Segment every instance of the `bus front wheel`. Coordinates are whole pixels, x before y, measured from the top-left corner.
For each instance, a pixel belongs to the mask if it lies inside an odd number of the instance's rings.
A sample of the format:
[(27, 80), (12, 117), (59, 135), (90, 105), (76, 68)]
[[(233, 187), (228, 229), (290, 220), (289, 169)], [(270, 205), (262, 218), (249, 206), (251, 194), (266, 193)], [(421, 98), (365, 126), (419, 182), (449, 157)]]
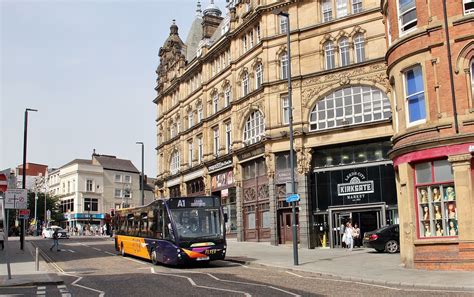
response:
[(151, 253), (151, 261), (153, 265), (157, 265), (158, 263), (157, 257), (157, 253), (155, 249), (153, 249)]

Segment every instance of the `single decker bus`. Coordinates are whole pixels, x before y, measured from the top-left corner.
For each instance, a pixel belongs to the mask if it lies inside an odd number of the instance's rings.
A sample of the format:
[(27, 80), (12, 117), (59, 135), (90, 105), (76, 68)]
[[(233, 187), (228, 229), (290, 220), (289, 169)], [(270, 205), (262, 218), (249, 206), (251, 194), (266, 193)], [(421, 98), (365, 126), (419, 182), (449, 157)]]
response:
[(156, 200), (146, 206), (116, 210), (113, 219), (116, 250), (120, 252), (123, 256), (130, 255), (150, 260), (153, 264), (180, 265), (196, 262), (208, 262), (214, 260), (224, 260), (226, 251), (225, 220), (219, 197), (179, 197)]

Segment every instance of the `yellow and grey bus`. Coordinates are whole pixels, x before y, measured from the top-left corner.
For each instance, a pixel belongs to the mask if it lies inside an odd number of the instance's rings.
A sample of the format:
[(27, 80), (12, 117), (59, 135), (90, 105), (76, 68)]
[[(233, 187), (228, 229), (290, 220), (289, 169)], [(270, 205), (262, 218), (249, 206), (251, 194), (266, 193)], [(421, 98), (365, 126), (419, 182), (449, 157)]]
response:
[(115, 212), (113, 219), (113, 225), (115, 237), (115, 247), (123, 256), (131, 255), (150, 260), (154, 264), (161, 263), (171, 265), (179, 265), (197, 261), (204, 262), (215, 260), (224, 260), (226, 251), (225, 220), (219, 197), (180, 197), (156, 200), (145, 206), (133, 208), (120, 209)]

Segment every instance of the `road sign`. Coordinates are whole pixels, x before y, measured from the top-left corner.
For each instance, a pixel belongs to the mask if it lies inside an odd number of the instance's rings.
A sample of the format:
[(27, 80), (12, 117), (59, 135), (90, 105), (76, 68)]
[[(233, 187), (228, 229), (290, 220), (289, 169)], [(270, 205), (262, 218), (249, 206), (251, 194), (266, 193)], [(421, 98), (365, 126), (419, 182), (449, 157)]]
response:
[[(4, 200), (2, 199), (0, 199), (0, 221), (4, 221), (5, 210), (4, 209)], [(3, 222), (3, 226), (5, 226), (5, 222)]]
[(27, 207), (27, 190), (25, 189), (10, 189), (12, 190), (7, 190), (5, 193), (5, 208), (8, 209), (26, 209)]
[(8, 187), (8, 182), (7, 178), (5, 174), (0, 174), (0, 192), (6, 192)]
[(20, 209), (19, 212), (20, 219), (29, 219), (30, 214), (30, 210), (28, 209)]
[(300, 198), (299, 194), (293, 194), (289, 195), (286, 199), (286, 202), (290, 203), (292, 202), (296, 202), (300, 200)]

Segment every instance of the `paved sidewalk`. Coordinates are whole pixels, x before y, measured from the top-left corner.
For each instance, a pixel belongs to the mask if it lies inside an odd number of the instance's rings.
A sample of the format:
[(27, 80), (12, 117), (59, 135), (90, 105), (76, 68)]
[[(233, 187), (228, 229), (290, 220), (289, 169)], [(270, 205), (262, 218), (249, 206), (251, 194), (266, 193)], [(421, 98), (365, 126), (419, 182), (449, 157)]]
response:
[(8, 244), (8, 255), (10, 260), (11, 274), (12, 278), (8, 280), (8, 276), (6, 260), (6, 251), (0, 250), (0, 287), (35, 285), (58, 284), (63, 283), (62, 279), (55, 273), (51, 269), (47, 263), (40, 256), (39, 267), (39, 271), (36, 271), (35, 266), (35, 249), (29, 241), (25, 239), (24, 246), (24, 251), (20, 250), (20, 244), (19, 237), (10, 237)]
[(432, 271), (409, 269), (402, 267), (398, 254), (379, 253), (372, 249), (356, 248), (351, 251), (344, 249), (298, 249), (299, 263), (298, 267), (293, 265), (293, 250), (292, 245), (285, 245), (273, 246), (267, 243), (239, 242), (235, 239), (227, 239), (228, 246), (226, 260), (254, 265), (254, 264), (314, 273), (339, 279), (359, 281), (373, 284), (404, 286), (420, 288), (462, 290), (474, 291), (474, 272), (454, 271)]

